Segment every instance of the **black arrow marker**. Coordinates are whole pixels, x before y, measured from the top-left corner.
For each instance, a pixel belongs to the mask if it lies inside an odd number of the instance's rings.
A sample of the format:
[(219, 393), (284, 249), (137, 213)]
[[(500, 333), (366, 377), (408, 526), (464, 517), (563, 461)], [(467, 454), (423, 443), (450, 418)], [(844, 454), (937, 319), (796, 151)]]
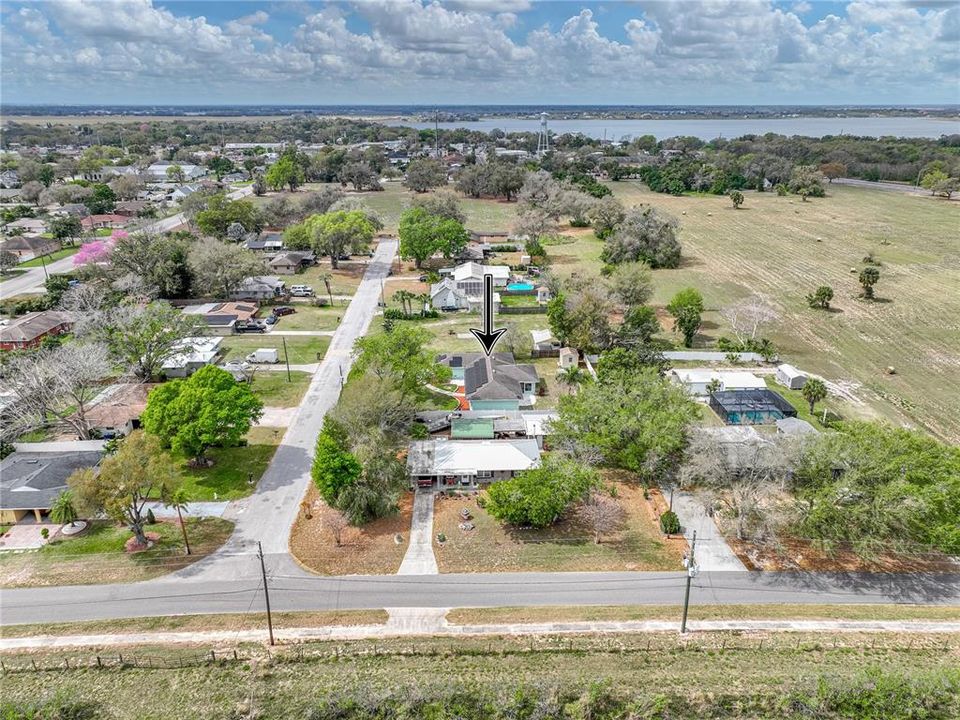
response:
[(483, 347), (486, 355), (489, 356), (500, 337), (506, 332), (506, 328), (493, 330), (493, 275), (487, 272), (484, 276), (484, 301), (483, 314), (484, 326), (483, 330), (472, 328), (469, 330), (479, 341)]

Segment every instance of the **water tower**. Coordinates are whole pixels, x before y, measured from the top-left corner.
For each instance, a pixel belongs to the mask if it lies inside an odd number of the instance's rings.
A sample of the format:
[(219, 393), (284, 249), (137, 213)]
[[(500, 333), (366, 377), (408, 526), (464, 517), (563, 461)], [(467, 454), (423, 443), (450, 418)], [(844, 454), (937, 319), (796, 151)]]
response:
[(547, 120), (548, 114), (544, 112), (540, 114), (540, 129), (538, 139), (537, 156), (541, 157), (549, 151), (549, 138)]

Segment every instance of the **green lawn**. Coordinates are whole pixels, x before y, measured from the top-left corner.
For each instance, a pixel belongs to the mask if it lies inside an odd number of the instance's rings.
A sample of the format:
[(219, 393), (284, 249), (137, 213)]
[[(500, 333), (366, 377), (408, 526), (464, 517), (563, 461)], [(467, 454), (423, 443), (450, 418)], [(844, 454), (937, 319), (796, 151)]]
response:
[(309, 330), (328, 331), (335, 330), (338, 325), (338, 318), (342, 318), (346, 308), (342, 307), (319, 307), (301, 303), (290, 304), (296, 309), (295, 313), (282, 316), (273, 328), (279, 330)]
[(15, 269), (10, 269), (12, 270), (7, 270), (0, 274), (0, 284), (7, 280), (23, 275), (27, 270)]
[(289, 355), (290, 364), (312, 364), (318, 362), (318, 352), (321, 360), (330, 342), (330, 338), (325, 336), (272, 336), (268, 334), (247, 334), (232, 336), (225, 338), (221, 346), (225, 353), (225, 360), (241, 360), (258, 348), (276, 348), (280, 356), (280, 362), (284, 362), (284, 339)]
[[(206, 455), (214, 461), (214, 466), (207, 468), (191, 468), (182, 458), (179, 463), (184, 482), (184, 487), (192, 501), (224, 501), (245, 497), (251, 493), (271, 460), (282, 437), (283, 428), (253, 428), (248, 436), (248, 445), (240, 447), (210, 449)], [(253, 484), (249, 482), (252, 476)]]
[(79, 244), (74, 246), (66, 247), (52, 253), (44, 255), (42, 260), (38, 257), (33, 258), (18, 265), (19, 268), (25, 268), (40, 267), (45, 263), (47, 264), (75, 254), (81, 249)]
[(286, 372), (259, 369), (255, 374), (251, 386), (252, 390), (262, 401), (265, 406), (272, 407), (295, 407), (299, 404), (310, 383), (312, 375), (301, 371), (291, 371), (289, 382)]
[(192, 518), (185, 521), (192, 552), (190, 556), (183, 555), (183, 542), (180, 526), (174, 522), (160, 522), (146, 528), (147, 533), (160, 535), (152, 549), (137, 553), (126, 553), (123, 546), (132, 535), (128, 528), (105, 521), (94, 522), (86, 531), (74, 537), (56, 539), (35, 551), (0, 554), (0, 586), (12, 587), (130, 582), (145, 580), (183, 568), (216, 550), (230, 536), (234, 523), (217, 518)]

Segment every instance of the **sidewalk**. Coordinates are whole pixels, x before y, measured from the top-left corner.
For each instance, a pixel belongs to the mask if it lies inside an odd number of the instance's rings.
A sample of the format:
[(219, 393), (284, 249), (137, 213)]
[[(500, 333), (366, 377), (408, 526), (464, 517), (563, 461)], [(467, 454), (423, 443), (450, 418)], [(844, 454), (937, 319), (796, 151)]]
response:
[[(517, 636), (571, 634), (614, 634), (680, 632), (680, 621), (567, 622), (559, 623), (490, 625), (453, 625), (435, 616), (436, 609), (405, 608), (383, 625), (347, 626), (278, 629), (273, 633), (279, 643), (309, 641), (383, 639), (392, 637), (461, 636)], [(267, 629), (262, 630), (165, 632), (52, 636), (48, 635), (0, 639), (0, 651), (98, 646), (166, 645), (174, 644), (267, 642)], [(864, 633), (892, 632), (908, 634), (960, 633), (960, 622), (918, 621), (838, 621), (742, 620), (738, 621), (688, 621), (689, 632), (847, 632)]]

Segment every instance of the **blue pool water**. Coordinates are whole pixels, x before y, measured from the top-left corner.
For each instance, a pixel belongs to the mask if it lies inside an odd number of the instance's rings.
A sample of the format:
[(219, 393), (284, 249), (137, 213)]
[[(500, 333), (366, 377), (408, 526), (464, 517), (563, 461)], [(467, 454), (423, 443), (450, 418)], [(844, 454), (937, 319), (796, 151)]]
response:
[(506, 286), (506, 290), (519, 292), (526, 291), (533, 291), (535, 287), (532, 283), (513, 283)]

